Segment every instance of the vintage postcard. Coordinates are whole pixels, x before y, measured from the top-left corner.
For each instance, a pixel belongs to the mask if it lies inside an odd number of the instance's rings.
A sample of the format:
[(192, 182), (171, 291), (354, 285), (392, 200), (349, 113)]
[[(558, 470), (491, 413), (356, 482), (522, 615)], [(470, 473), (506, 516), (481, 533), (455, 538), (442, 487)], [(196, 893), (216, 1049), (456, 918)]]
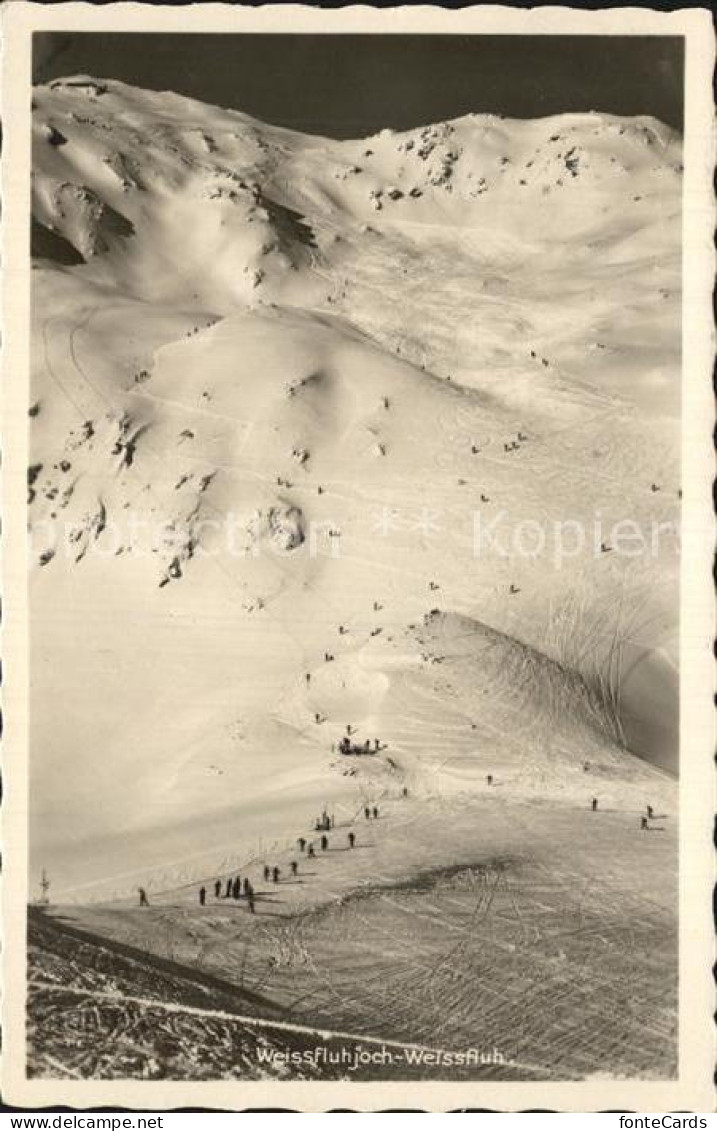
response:
[(713, 33), (708, 11), (371, 8), (15, 4), (3, 8), (3, 536), (5, 773), (3, 922), (3, 1099), (16, 1106), (357, 1108), (712, 1110), (711, 849), (713, 714), (711, 291)]

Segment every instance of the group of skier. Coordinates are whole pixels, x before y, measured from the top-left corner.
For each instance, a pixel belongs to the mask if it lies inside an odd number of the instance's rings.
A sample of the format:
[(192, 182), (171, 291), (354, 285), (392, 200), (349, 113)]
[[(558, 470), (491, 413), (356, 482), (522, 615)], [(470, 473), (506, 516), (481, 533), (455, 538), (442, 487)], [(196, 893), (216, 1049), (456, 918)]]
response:
[[(228, 877), (225, 882), (218, 878), (214, 883), (214, 899), (232, 899), (236, 901), (240, 900), (243, 896), (246, 900), (250, 913), (255, 914), (255, 893), (249, 877), (245, 877), (242, 884), (241, 876)], [(207, 888), (203, 885), (199, 888), (198, 897), (201, 906), (206, 906)]]
[(351, 743), (348, 733), (342, 737), (338, 744), (338, 751), (344, 755), (362, 755), (375, 754), (384, 748), (378, 738), (373, 739), (373, 748), (369, 739), (361, 743)]
[[(256, 895), (250, 878), (237, 875), (224, 879), (216, 879), (213, 886), (214, 900), (230, 900), (238, 901), (244, 898), (251, 914), (255, 914)], [(327, 833), (335, 828), (335, 817), (324, 808), (321, 816), (316, 818), (314, 824), (315, 831), (322, 833), (318, 842), (322, 852), (328, 851), (330, 843)], [(301, 835), (297, 840), (298, 851), (308, 858), (316, 858), (316, 848), (314, 842)], [(281, 880), (281, 868), (277, 865), (272, 866), (265, 864), (263, 870), (264, 881), (279, 884)], [(652, 827), (649, 822), (657, 819), (652, 805), (647, 804), (646, 813), (640, 816), (640, 830), (648, 830)], [(365, 820), (379, 819), (379, 805), (364, 804), (363, 811)], [(207, 888), (203, 884), (198, 891), (199, 906), (205, 907), (207, 900)], [(145, 907), (150, 905), (145, 888), (139, 887), (139, 905)], [(347, 834), (348, 849), (353, 849), (356, 844), (356, 834), (350, 829)], [(289, 861), (290, 875), (295, 878), (299, 872), (298, 860)], [(599, 807), (599, 799), (593, 796), (590, 807), (593, 812), (597, 812)], [(404, 786), (401, 793), (405, 799), (408, 795), (408, 789)], [(492, 786), (493, 776), (487, 775), (487, 783)]]
[[(223, 880), (217, 879), (214, 884), (214, 899), (229, 899), (238, 900), (245, 897), (251, 914), (255, 914), (255, 892), (248, 876), (242, 881), (239, 875)], [(327, 833), (335, 827), (334, 815), (329, 813), (325, 807), (321, 815), (315, 819), (315, 831), (321, 832), (319, 843), (322, 852), (329, 850), (329, 838)], [(277, 865), (265, 864), (263, 868), (264, 881), (279, 884), (281, 880), (281, 868)], [(316, 858), (316, 849), (313, 842), (302, 836), (297, 839), (298, 851), (310, 858)], [(379, 819), (379, 809), (377, 805), (370, 806), (366, 805), (364, 809), (365, 819)], [(200, 905), (205, 907), (207, 898), (207, 888), (201, 885), (198, 895)], [(289, 865), (291, 877), (297, 877), (299, 870), (298, 860), (292, 860)], [(350, 830), (347, 834), (348, 849), (353, 849), (356, 844), (356, 834)], [(147, 905), (146, 894), (141, 890), (141, 905)], [(402, 794), (405, 798), (409, 793), (405, 787)]]
[[(213, 886), (214, 900), (230, 900), (238, 901), (244, 898), (251, 914), (255, 914), (256, 896), (253, 886), (249, 878), (236, 875), (225, 879), (216, 879)], [(327, 851), (329, 847), (329, 839), (326, 833), (334, 828), (334, 816), (325, 809), (315, 823), (315, 831), (321, 831), (320, 846), (322, 851)], [(265, 864), (263, 870), (264, 881), (278, 884), (281, 880), (281, 868), (277, 865), (272, 866)], [(315, 844), (304, 837), (298, 837), (297, 844), (300, 852), (311, 858), (316, 856)], [(204, 884), (198, 889), (198, 900), (201, 907), (206, 906), (208, 891)], [(149, 906), (146, 889), (138, 888), (140, 906)], [(374, 805), (371, 811), (368, 806), (363, 809), (367, 820), (373, 812), (373, 818), (378, 818), (378, 807)], [(348, 845), (351, 850), (356, 845), (356, 837), (354, 831), (349, 831), (347, 835)], [(294, 877), (298, 875), (299, 866), (297, 860), (291, 860), (290, 865), (290, 874)], [(403, 796), (408, 795), (405, 789)]]
[[(651, 827), (649, 823), (657, 817), (651, 804), (646, 805), (646, 813), (641, 815), (640, 820), (640, 827), (641, 831), (649, 831)], [(599, 803), (597, 798), (593, 796), (591, 803), (591, 810), (595, 813), (598, 809)]]
[(325, 808), (320, 816), (315, 819), (314, 827), (315, 831), (320, 832), (330, 831), (334, 826), (334, 815), (328, 813)]

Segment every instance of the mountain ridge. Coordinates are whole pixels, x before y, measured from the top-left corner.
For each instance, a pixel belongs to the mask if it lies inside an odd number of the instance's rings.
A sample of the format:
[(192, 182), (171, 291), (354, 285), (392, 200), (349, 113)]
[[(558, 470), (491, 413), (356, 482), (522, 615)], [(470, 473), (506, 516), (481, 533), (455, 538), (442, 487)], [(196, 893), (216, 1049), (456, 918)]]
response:
[[(675, 768), (676, 671), (663, 657), (675, 658), (679, 499), (680, 145), (677, 134), (651, 120), (588, 114), (527, 121), (481, 116), (348, 142), (308, 137), (169, 94), (136, 91), (113, 81), (79, 78), (36, 89), (33, 188), (36, 221), (84, 262), (34, 262), (30, 491), (33, 693), (44, 706), (32, 727), (34, 857), (55, 856), (64, 884), (84, 883), (113, 846), (117, 872), (154, 857), (152, 827), (172, 860), (180, 834), (210, 852), (212, 814), (227, 813), (235, 796), (250, 838), (258, 836), (250, 810), (278, 834), (308, 796), (346, 798), (407, 779), (423, 791), (473, 796), (488, 771), (502, 775), (517, 795), (582, 796), (604, 753), (615, 804), (632, 805), (646, 788), (669, 792), (658, 769)], [(537, 701), (506, 686), (475, 701), (464, 661), (455, 695), (414, 630), (436, 607), (446, 616), (491, 625), (518, 652), (533, 649), (609, 691), (630, 737), (607, 738), (601, 755), (586, 728), (556, 714), (566, 758), (553, 756), (549, 727), (530, 733)], [(658, 555), (616, 553), (614, 531), (627, 518), (648, 535), (660, 522), (668, 529)], [(348, 724), (362, 740), (387, 740), (386, 753), (348, 765), (335, 750)], [(567, 521), (587, 531), (582, 551), (557, 559), (557, 526)], [(546, 543), (537, 555), (519, 543), (536, 525)], [(119, 846), (122, 828), (137, 831), (137, 845)], [(87, 843), (97, 844), (97, 864), (85, 861)]]

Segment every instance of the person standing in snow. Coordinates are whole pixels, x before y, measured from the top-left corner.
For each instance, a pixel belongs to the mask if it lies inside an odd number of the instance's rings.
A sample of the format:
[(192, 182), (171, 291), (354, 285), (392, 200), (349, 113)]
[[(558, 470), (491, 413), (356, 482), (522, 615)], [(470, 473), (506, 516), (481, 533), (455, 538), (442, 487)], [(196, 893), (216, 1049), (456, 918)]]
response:
[(247, 897), (249, 910), (251, 914), (255, 914), (255, 901), (253, 889), (250, 888), (249, 892)]
[(306, 839), (302, 837), (299, 837), (297, 843), (299, 847), (300, 852), (304, 852), (306, 847)]
[(200, 906), (205, 906), (206, 898), (206, 890), (203, 885), (199, 890), (199, 900)]
[(264, 880), (267, 881), (269, 880), (271, 875), (271, 871), (268, 865), (264, 865)]
[(220, 898), (221, 892), (221, 880), (217, 879), (215, 882), (214, 889), (215, 898)]
[(279, 884), (280, 874), (280, 869), (278, 866), (274, 866), (273, 871), (273, 881), (275, 884)]
[(145, 889), (142, 887), (138, 887), (139, 899), (139, 906), (149, 906), (149, 903)]
[(224, 897), (226, 899), (230, 898), (232, 893), (232, 879), (230, 878), (226, 880), (226, 885)]
[(364, 806), (364, 815), (366, 820), (369, 820), (371, 815), (370, 810), (368, 806)]
[(373, 806), (373, 817), (374, 819), (378, 819), (379, 814), (379, 810), (377, 806)]
[(326, 851), (328, 847), (328, 839), (326, 835), (322, 835), (320, 843), (322, 851)]
[(232, 886), (232, 896), (234, 900), (239, 900), (241, 895), (241, 880), (238, 875), (234, 880)]
[(596, 798), (592, 798), (591, 808), (593, 812), (597, 811), (598, 807), (598, 799)]
[(296, 861), (295, 860), (291, 862), (291, 872), (293, 876), (296, 876), (298, 871), (298, 865)]
[(351, 849), (355, 846), (355, 834), (352, 832), (348, 832), (348, 842)]

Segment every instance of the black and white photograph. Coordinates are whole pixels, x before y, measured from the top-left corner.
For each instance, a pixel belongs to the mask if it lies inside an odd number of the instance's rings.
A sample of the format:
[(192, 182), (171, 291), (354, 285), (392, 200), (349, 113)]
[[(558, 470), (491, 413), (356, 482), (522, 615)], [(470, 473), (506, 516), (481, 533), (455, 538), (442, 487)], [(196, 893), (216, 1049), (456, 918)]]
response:
[[(709, 593), (709, 368), (692, 332), (709, 292), (693, 284), (689, 316), (685, 273), (706, 251), (707, 229), (686, 241), (688, 210), (709, 202), (709, 159), (687, 193), (688, 49), (710, 25), (636, 12), (634, 29), (546, 30), (514, 11), (510, 33), (436, 15), (437, 30), (408, 16), (363, 32), (350, 12), (320, 13), (302, 30), (232, 11), (228, 30), (207, 30), (187, 11), (146, 29), (108, 7), (64, 24), (60, 4), (29, 45), (25, 148), (27, 334), (8, 428), (24, 434), (19, 530), (25, 529), (26, 659), (24, 921), (23, 1092), (68, 1087), (170, 1084), (470, 1084), (474, 1087), (585, 1084), (599, 1097), (617, 1083), (653, 1084), (655, 1097), (679, 1095), (687, 999), (684, 903), (703, 876), (694, 851), (712, 745), (702, 703), (684, 703), (685, 664), (696, 662), (690, 691), (711, 687), (709, 594), (700, 621), (682, 602)], [(699, 429), (686, 445), (686, 412)], [(689, 920), (696, 935), (709, 910)]]

